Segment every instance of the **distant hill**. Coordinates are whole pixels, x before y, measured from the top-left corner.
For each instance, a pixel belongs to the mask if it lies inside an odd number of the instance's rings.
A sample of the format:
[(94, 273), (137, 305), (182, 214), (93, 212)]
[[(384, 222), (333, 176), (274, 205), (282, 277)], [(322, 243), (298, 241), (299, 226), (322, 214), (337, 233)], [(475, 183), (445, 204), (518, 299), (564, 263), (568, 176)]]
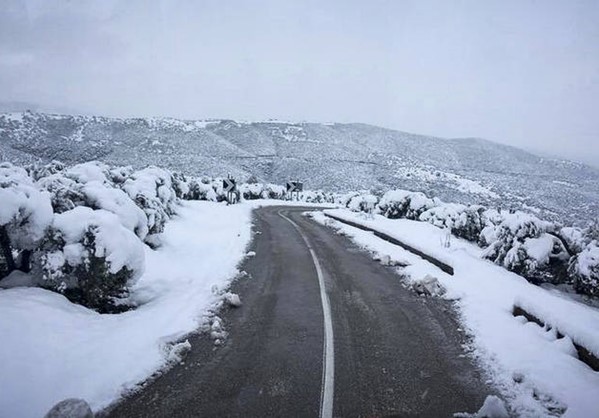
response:
[(245, 180), (251, 173), (265, 181), (281, 183), (292, 178), (303, 179), (308, 187), (340, 191), (367, 189), (386, 189), (394, 187), (422, 191), (449, 201), (485, 204), (532, 211), (543, 217), (577, 223), (584, 223), (599, 214), (599, 170), (579, 163), (541, 157), (519, 149), (476, 138), (447, 139), (418, 135), (362, 124), (333, 124), (276, 122), (241, 122), (230, 120), (181, 120), (169, 118), (138, 118), (124, 119), (88, 116), (71, 116), (29, 112), (0, 114), (0, 160), (23, 164), (57, 159), (67, 163), (74, 163), (96, 159), (114, 164), (140, 167), (153, 164), (195, 175), (223, 176), (230, 173)]

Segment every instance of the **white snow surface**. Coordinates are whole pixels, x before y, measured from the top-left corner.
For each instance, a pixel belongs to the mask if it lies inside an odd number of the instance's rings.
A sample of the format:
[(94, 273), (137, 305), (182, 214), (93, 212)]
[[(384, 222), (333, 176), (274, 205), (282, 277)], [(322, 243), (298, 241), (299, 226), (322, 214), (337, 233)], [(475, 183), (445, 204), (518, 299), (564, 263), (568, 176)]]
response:
[[(572, 340), (599, 354), (599, 310), (575, 302), (528, 283), (525, 279), (481, 258), (482, 248), (453, 236), (449, 249), (441, 246), (445, 231), (427, 223), (403, 219), (391, 220), (378, 215), (370, 219), (345, 209), (334, 209), (326, 212), (370, 227), (395, 237), (452, 265), (454, 269), (454, 276), (449, 275), (422, 259), (365, 231), (334, 221), (320, 213), (313, 215), (316, 220), (341, 230), (359, 245), (373, 252), (376, 258), (387, 254), (392, 260), (410, 265), (397, 269), (409, 283), (420, 280), (429, 274), (437, 278), (447, 291), (444, 297), (455, 301), (465, 331), (473, 337), (471, 348), (474, 356), (489, 373), (491, 378), (508, 402), (515, 416), (532, 417), (556, 416), (550, 414), (548, 407), (567, 407), (563, 418), (582, 418), (599, 416), (599, 374), (583, 363), (577, 360)], [(552, 326), (543, 328), (520, 317), (514, 319), (512, 311), (515, 302)], [(561, 339), (556, 338), (556, 328), (568, 337)]]
[[(124, 391), (149, 377), (171, 359), (172, 345), (204, 323), (206, 310), (223, 297), (212, 291), (213, 286), (223, 290), (237, 273), (237, 263), (244, 257), (250, 238), (252, 205), (227, 205), (209, 202), (184, 202), (179, 210), (179, 216), (169, 222), (161, 238), (162, 245), (157, 251), (144, 246), (146, 271), (134, 287), (131, 297), (141, 305), (136, 309), (122, 314), (102, 315), (70, 302), (59, 294), (37, 288), (20, 287), (0, 290), (0, 416), (15, 418), (42, 417), (55, 403), (68, 398), (82, 398), (89, 402), (95, 412), (119, 398)], [(90, 175), (87, 180), (99, 180)]]

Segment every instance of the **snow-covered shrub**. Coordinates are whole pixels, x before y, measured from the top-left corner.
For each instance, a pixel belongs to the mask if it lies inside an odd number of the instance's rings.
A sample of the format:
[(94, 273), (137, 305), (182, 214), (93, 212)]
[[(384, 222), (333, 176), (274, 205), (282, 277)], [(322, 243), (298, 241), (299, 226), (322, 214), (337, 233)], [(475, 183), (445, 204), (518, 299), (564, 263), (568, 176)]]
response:
[(360, 194), (351, 198), (347, 204), (347, 207), (351, 210), (355, 212), (373, 212), (375, 208), (379, 201), (378, 197), (372, 194), (368, 193), (363, 193), (365, 194)]
[(596, 219), (586, 227), (583, 232), (583, 241), (585, 244), (589, 244), (594, 241), (599, 243), (599, 219)]
[(175, 214), (178, 201), (170, 172), (156, 167), (150, 167), (134, 172), (124, 183), (122, 188), (135, 203), (139, 207), (144, 211), (147, 219), (148, 234), (154, 234), (163, 232), (166, 221)]
[(72, 301), (102, 312), (112, 312), (118, 309), (120, 301), (127, 296), (129, 288), (143, 272), (144, 264), (144, 246), (137, 236), (121, 224), (121, 220), (114, 214), (105, 210), (94, 210), (87, 207), (80, 206), (63, 213), (54, 215), (54, 219), (44, 238), (41, 248), (36, 254), (36, 267), (39, 268), (40, 286), (62, 293)]
[(131, 166), (125, 166), (123, 167), (114, 167), (110, 169), (107, 175), (110, 182), (119, 187), (121, 187), (124, 183), (131, 175), (134, 171)]
[[(25, 170), (8, 163), (0, 163), (0, 245), (6, 265), (5, 274), (17, 268), (29, 270), (29, 258), (32, 251), (37, 247), (52, 219), (52, 208), (49, 195), (38, 190)], [(20, 266), (17, 266), (17, 261), (20, 261)], [(14, 260), (16, 255), (19, 260)]]
[(599, 241), (594, 240), (587, 245), (579, 254), (571, 259), (568, 272), (573, 279), (574, 286), (576, 291), (586, 295), (599, 297)]
[(507, 269), (523, 276), (534, 282), (556, 281), (563, 280), (563, 271), (569, 256), (561, 240), (548, 232), (552, 232), (554, 228), (553, 224), (539, 219), (532, 215), (520, 212), (508, 214), (498, 228), (495, 241), (491, 243), (485, 252), (484, 257), (491, 260)]
[(461, 214), (459, 221), (452, 229), (452, 232), (457, 236), (473, 242), (478, 242), (482, 231), (488, 222), (485, 216), (486, 209), (482, 206), (478, 205), (468, 205)]
[(45, 165), (41, 166), (34, 164), (26, 168), (35, 182), (41, 178), (56, 174), (64, 171), (66, 167), (63, 163), (55, 160)]
[(221, 202), (227, 199), (223, 192), (221, 186), (220, 193), (217, 185), (216, 180), (212, 180), (205, 178), (200, 180), (196, 179), (191, 179), (189, 183), (189, 192), (187, 196), (186, 200), (207, 200), (213, 202)]
[(334, 203), (335, 203), (343, 207), (348, 207), (350, 201), (355, 197), (360, 195), (360, 193), (358, 192), (349, 192), (351, 193), (340, 194), (335, 197)]
[(143, 210), (139, 208), (123, 190), (105, 185), (96, 181), (92, 181), (82, 186), (82, 192), (84, 196), (85, 206), (95, 209), (103, 209), (116, 215), (119, 219), (122, 225), (137, 235), (142, 241), (147, 235), (149, 230), (146, 215)]
[(309, 190), (301, 193), (300, 196), (300, 200), (307, 203), (332, 203), (333, 199), (333, 194), (328, 194), (320, 190), (312, 191), (314, 190)]
[(274, 199), (281, 200), (285, 198), (286, 194), (286, 189), (284, 186), (273, 184), (266, 184), (262, 193), (262, 197), (266, 199)]
[(125, 227), (138, 235), (143, 240), (148, 233), (147, 219), (144, 211), (137, 206), (127, 193), (108, 182), (93, 180), (86, 183), (80, 183), (60, 173), (56, 173), (42, 178), (36, 183), (39, 188), (50, 193), (52, 206), (55, 213), (62, 213), (79, 206), (85, 206), (95, 209), (104, 209), (117, 215)]
[(244, 183), (239, 186), (239, 191), (244, 200), (267, 199), (276, 199), (281, 200), (285, 198), (286, 194), (286, 190), (284, 186), (277, 185), (273, 184), (253, 183)]
[(581, 252), (585, 245), (584, 235), (584, 231), (577, 227), (562, 227), (557, 233), (572, 254), (576, 254)]
[(485, 220), (485, 225), (482, 229), (479, 235), (478, 241), (478, 245), (485, 248), (497, 241), (497, 234), (499, 230), (501, 224), (505, 218), (506, 213), (495, 209), (489, 209), (485, 210), (481, 217)]
[(418, 220), (430, 223), (440, 228), (453, 229), (456, 224), (460, 222), (460, 218), (462, 214), (466, 209), (466, 205), (451, 203), (442, 203), (438, 206), (432, 207), (424, 212), (419, 216)]
[(446, 228), (450, 230), (452, 234), (474, 242), (478, 242), (480, 235), (486, 224), (485, 214), (485, 208), (477, 205), (466, 206), (461, 204), (449, 203), (439, 203), (439, 205), (427, 210), (420, 215), (419, 220), (427, 222), (441, 228)]
[(78, 164), (69, 168), (64, 171), (65, 176), (81, 184), (84, 184), (91, 181), (97, 181), (103, 183), (111, 183), (110, 179), (111, 177), (110, 167), (107, 165), (98, 161), (92, 161), (84, 163)]
[(61, 172), (42, 177), (37, 182), (37, 187), (49, 193), (53, 210), (56, 213), (62, 213), (75, 207), (85, 205), (85, 197), (82, 190), (82, 185), (74, 180), (64, 176)]
[(187, 178), (188, 177), (181, 173), (173, 173), (172, 178), (173, 187), (176, 197), (180, 199), (191, 200), (188, 198), (190, 191), (190, 182), (191, 180)]
[(378, 211), (384, 216), (391, 219), (405, 218), (415, 220), (417, 220), (422, 213), (438, 205), (437, 201), (430, 199), (420, 192), (413, 192), (402, 190), (392, 190), (384, 194), (378, 205)]
[(244, 200), (252, 200), (259, 199), (263, 198), (264, 185), (260, 183), (244, 183), (239, 186), (239, 191)]

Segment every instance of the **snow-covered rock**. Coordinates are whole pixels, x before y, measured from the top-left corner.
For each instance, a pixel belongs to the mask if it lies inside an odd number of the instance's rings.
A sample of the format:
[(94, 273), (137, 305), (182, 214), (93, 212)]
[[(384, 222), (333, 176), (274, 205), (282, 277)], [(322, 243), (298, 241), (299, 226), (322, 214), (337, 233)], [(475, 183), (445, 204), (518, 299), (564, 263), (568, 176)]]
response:
[(88, 403), (84, 399), (71, 398), (62, 401), (55, 405), (43, 418), (93, 418), (94, 415)]
[(418, 279), (411, 282), (411, 287), (418, 293), (422, 295), (439, 297), (438, 296), (443, 296), (446, 292), (445, 288), (440, 284), (439, 280), (435, 277), (428, 274), (421, 279)]
[(225, 302), (230, 306), (236, 308), (242, 306), (242, 303), (238, 294), (228, 292), (226, 293), (225, 293), (223, 297)]

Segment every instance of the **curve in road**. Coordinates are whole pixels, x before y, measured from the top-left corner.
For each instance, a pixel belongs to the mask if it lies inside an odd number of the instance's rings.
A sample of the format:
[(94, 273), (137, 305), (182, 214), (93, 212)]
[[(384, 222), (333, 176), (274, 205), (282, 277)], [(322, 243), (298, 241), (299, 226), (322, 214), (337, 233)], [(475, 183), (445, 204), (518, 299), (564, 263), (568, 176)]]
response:
[[(182, 364), (178, 364), (106, 412), (111, 417), (409, 417), (451, 417), (455, 412), (476, 411), (491, 390), (485, 383), (481, 372), (463, 352), (464, 336), (460, 331), (452, 306), (448, 301), (419, 297), (403, 287), (396, 272), (376, 262), (345, 238), (303, 216), (303, 212), (315, 209), (298, 207), (267, 207), (254, 211), (254, 238), (251, 248), (257, 255), (246, 260), (241, 268), (249, 273), (249, 278), (237, 280), (231, 289), (242, 297), (243, 307), (221, 313), (230, 333), (224, 345), (216, 348), (203, 333), (190, 337), (192, 348)], [(325, 318), (330, 305), (330, 330)]]

